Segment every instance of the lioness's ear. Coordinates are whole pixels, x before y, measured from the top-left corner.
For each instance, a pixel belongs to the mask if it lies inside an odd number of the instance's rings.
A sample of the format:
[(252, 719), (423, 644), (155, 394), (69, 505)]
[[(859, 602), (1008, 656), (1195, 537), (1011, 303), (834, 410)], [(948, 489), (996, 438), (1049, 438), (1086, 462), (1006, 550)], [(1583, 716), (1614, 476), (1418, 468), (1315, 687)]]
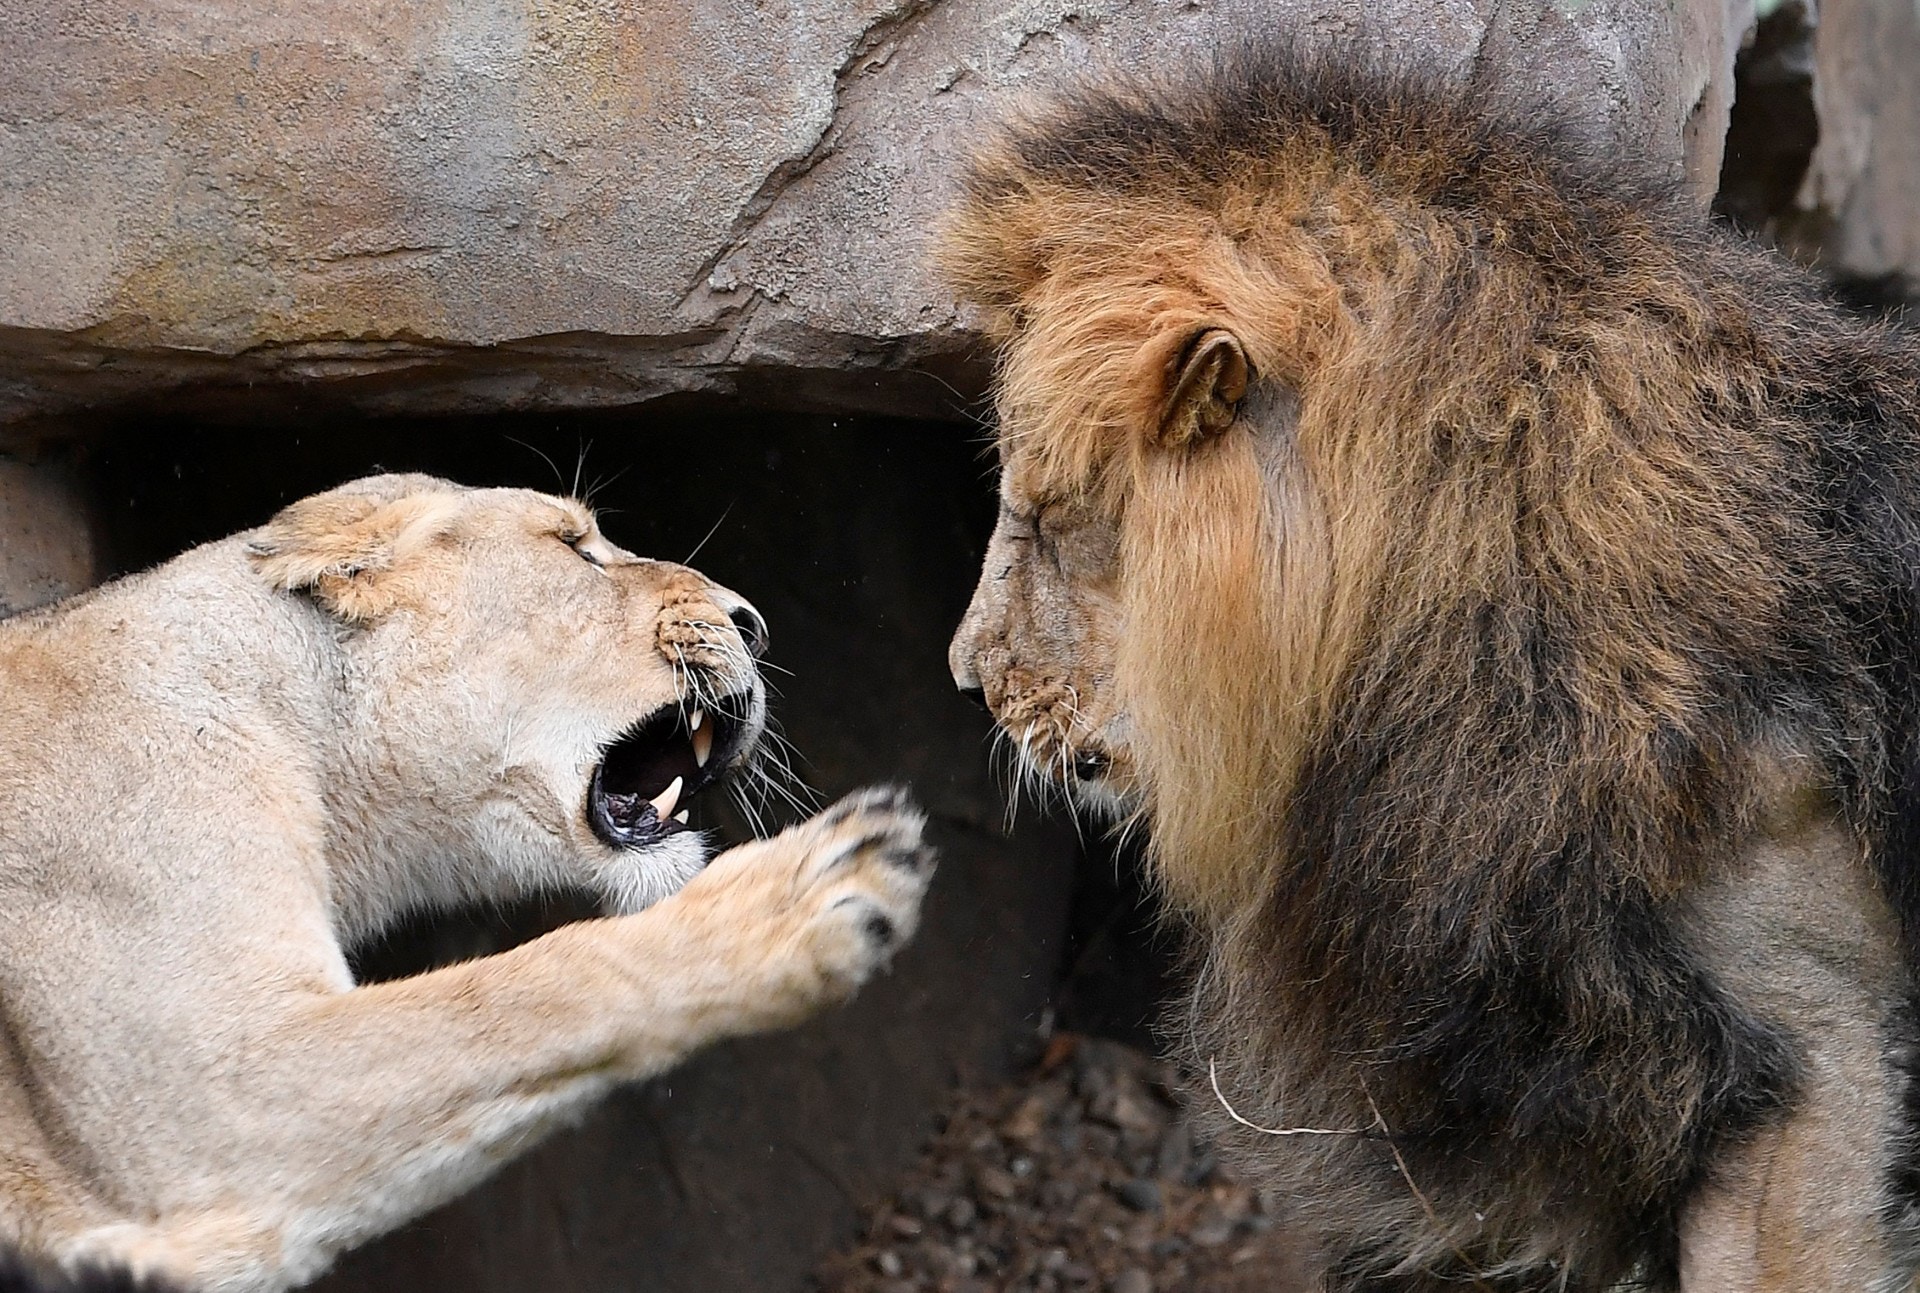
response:
[(247, 551), (256, 569), (279, 590), (310, 593), (320, 605), (343, 620), (356, 623), (373, 619), (389, 609), (395, 600), (392, 574), (404, 554), (442, 532), (453, 501), (450, 496), (430, 494), (386, 500), (361, 494), (338, 492), (312, 496), (289, 505), (268, 522), (248, 544)]
[(1237, 415), (1239, 401), (1246, 395), (1251, 369), (1242, 345), (1232, 333), (1222, 328), (1204, 328), (1193, 333), (1174, 355), (1167, 370), (1171, 376), (1160, 412), (1156, 438), (1168, 447), (1179, 447), (1217, 435), (1231, 425)]

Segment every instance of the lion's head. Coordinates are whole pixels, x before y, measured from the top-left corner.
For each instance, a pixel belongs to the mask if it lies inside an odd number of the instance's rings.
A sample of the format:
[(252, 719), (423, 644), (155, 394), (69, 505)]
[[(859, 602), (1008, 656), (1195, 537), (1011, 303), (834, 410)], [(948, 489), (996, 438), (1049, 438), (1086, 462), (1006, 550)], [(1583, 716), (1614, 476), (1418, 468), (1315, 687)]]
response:
[(1312, 454), (1366, 452), (1360, 445), (1310, 445), (1297, 393), (1308, 372), (1329, 362), (1337, 291), (1331, 266), (1270, 235), (1248, 210), (1218, 212), (1147, 189), (1113, 192), (1069, 167), (1054, 175), (1021, 152), (1046, 136), (1013, 134), (976, 161), (968, 198), (950, 223), (943, 243), (951, 276), (984, 314), (1000, 353), (998, 393), (1001, 511), (973, 602), (951, 646), (951, 665), (961, 689), (980, 692), (1034, 773), (1058, 783), (1076, 803), (1152, 822), (1154, 851), (1175, 897), (1225, 911), (1247, 900), (1294, 767), (1351, 627), (1336, 602), (1325, 493)]
[(404, 888), (423, 874), (457, 873), (455, 894), (418, 893), (415, 903), (572, 885), (589, 887), (628, 911), (671, 893), (705, 862), (708, 846), (687, 823), (685, 803), (751, 758), (765, 726), (764, 687), (755, 661), (767, 638), (761, 617), (744, 599), (683, 565), (640, 558), (608, 541), (581, 502), (519, 489), (472, 489), (423, 475), (371, 477), (298, 501), (244, 540), (252, 565), (274, 587), (305, 598), (331, 623), (341, 669), (333, 767), (324, 769), (337, 848), (356, 855), (348, 872)]

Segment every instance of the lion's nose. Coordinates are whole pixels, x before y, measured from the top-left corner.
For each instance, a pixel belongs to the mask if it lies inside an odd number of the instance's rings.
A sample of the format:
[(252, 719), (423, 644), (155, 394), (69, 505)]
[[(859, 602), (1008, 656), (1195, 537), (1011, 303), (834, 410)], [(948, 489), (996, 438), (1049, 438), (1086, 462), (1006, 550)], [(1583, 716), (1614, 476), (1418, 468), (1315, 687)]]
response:
[(974, 635), (972, 629), (974, 618), (973, 608), (969, 608), (968, 616), (956, 632), (949, 645), (948, 662), (956, 688), (959, 692), (987, 708), (982, 681), (977, 668), (973, 647)]
[(751, 604), (735, 596), (721, 599), (723, 607), (739, 633), (746, 648), (753, 657), (760, 658), (764, 656), (769, 640), (769, 634), (765, 619)]

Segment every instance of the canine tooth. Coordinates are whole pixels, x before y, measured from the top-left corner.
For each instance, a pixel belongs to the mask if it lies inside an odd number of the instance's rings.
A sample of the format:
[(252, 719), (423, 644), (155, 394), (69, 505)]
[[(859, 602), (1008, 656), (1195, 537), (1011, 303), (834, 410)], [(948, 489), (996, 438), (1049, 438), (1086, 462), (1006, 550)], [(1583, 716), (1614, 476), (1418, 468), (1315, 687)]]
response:
[(689, 732), (696, 732), (700, 730), (705, 717), (703, 710), (696, 708), (691, 711), (688, 721)]
[(682, 824), (688, 824), (690, 810), (683, 809), (674, 815), (672, 820)]
[(661, 820), (668, 818), (676, 806), (683, 781), (681, 777), (676, 776), (660, 795), (650, 800)]
[(691, 733), (690, 741), (698, 767), (705, 767), (710, 757), (713, 743), (713, 728), (695, 725)]

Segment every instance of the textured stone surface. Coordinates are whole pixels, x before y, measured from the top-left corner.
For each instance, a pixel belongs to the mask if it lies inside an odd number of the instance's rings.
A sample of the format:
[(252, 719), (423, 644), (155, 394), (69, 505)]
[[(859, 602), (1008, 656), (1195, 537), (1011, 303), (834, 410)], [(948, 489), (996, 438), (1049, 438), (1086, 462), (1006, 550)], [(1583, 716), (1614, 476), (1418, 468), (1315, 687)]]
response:
[(1427, 47), (1466, 76), (1494, 69), (1577, 101), (1600, 131), (1644, 142), (1709, 185), (1716, 171), (1733, 52), (1751, 0), (1247, 0), (675, 0), (354, 0), (246, 5), (195, 0), (41, 0), (0, 18), (0, 422), (132, 401), (188, 386), (279, 400), (286, 382), (383, 412), (605, 405), (774, 375), (763, 388), (791, 401), (942, 411), (978, 374), (953, 365), (968, 337), (925, 270), (925, 235), (961, 155), (1006, 94), (1097, 65), (1146, 66), (1241, 38), (1253, 26)]
[(1896, 273), (1920, 285), (1920, 4), (1890, 0), (1821, 0), (1815, 16), (1813, 97), (1820, 135), (1795, 205), (1813, 217), (1810, 241), (1824, 265), (1851, 275), (1872, 278)]
[(0, 453), (0, 619), (87, 588), (97, 577), (95, 544), (87, 507), (68, 472), (57, 462), (37, 462)]

